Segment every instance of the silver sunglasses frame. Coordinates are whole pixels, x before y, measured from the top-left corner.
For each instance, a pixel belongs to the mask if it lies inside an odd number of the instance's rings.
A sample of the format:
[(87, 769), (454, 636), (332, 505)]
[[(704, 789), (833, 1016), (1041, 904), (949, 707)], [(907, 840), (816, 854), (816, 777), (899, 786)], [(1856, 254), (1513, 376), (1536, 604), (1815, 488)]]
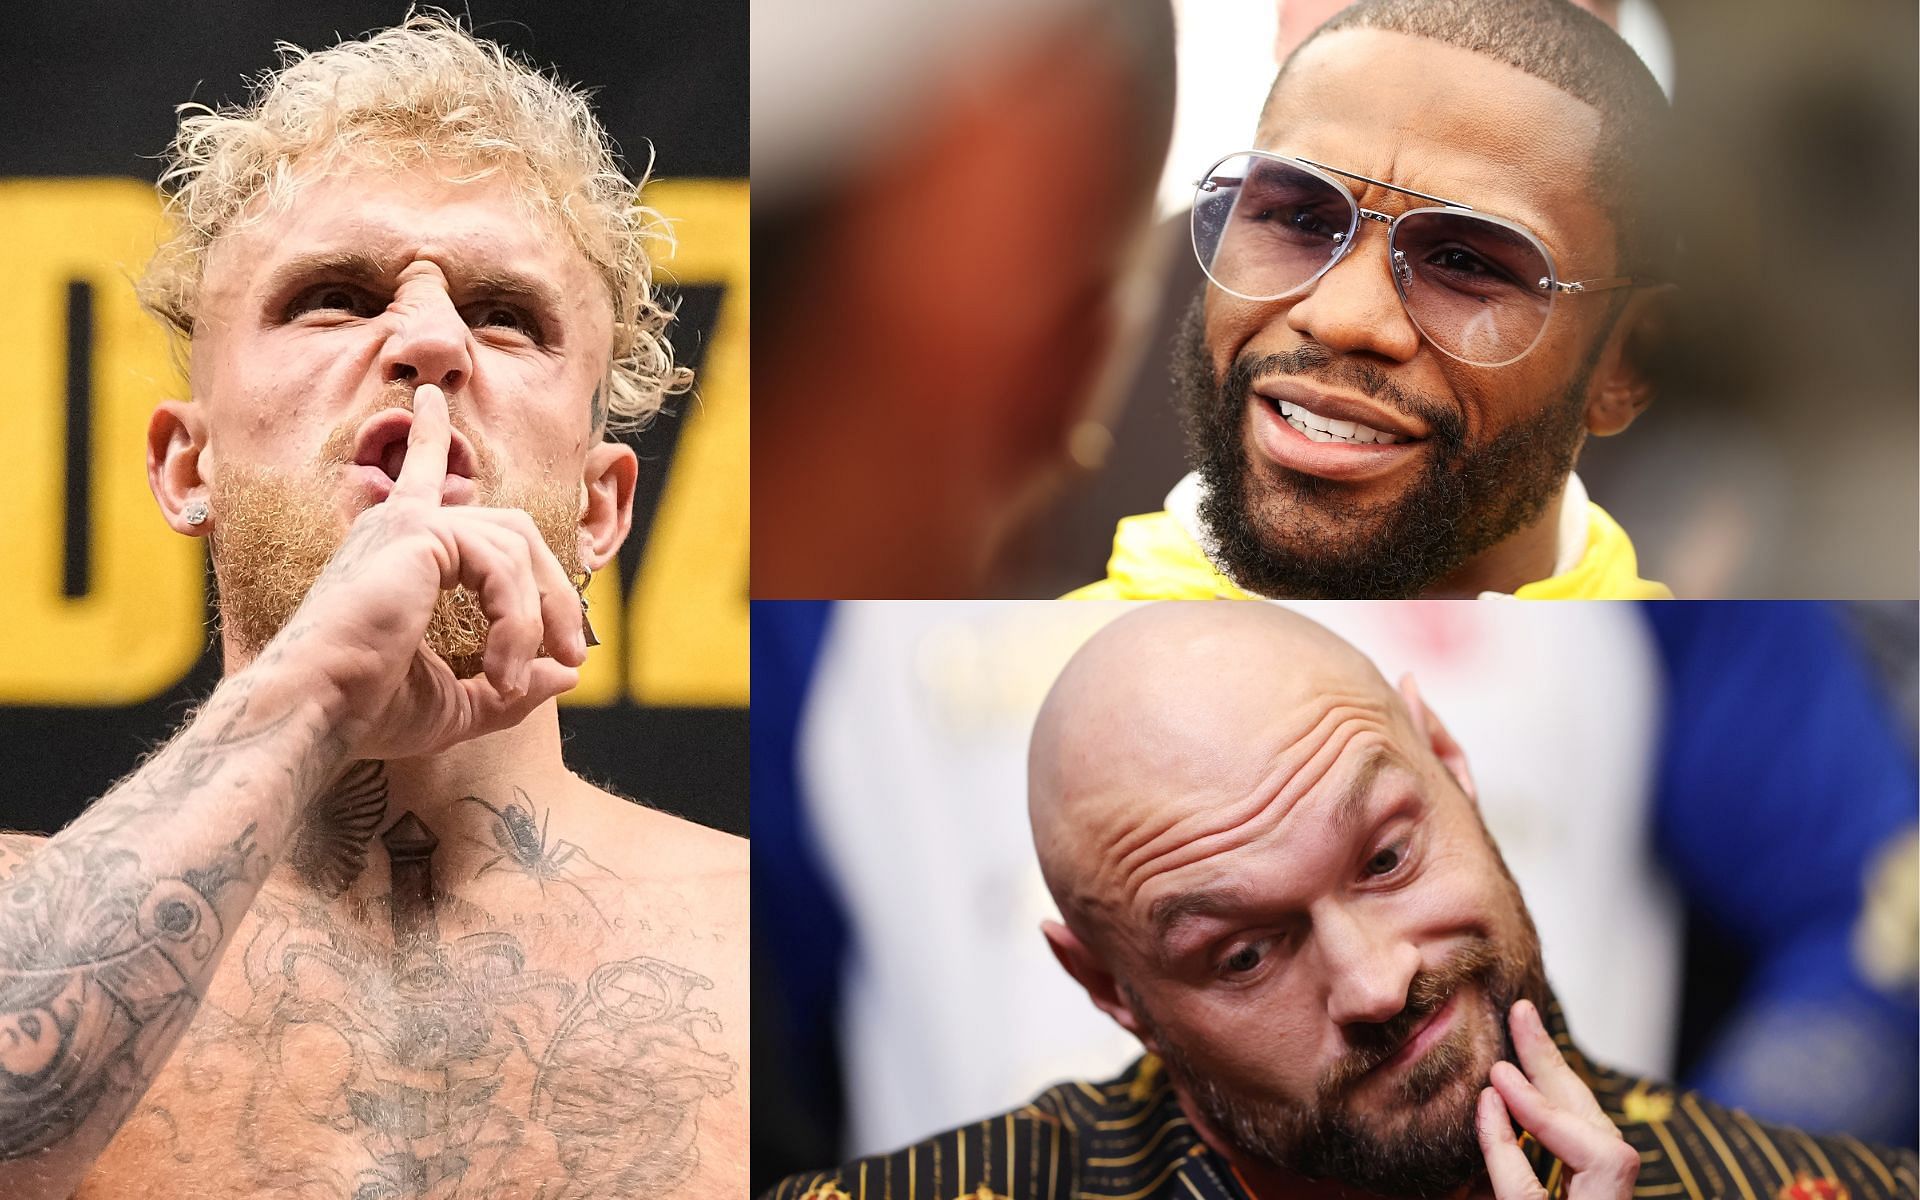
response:
[[(1537, 345), (1551, 321), (1554, 301), (1560, 296), (1591, 294), (1627, 287), (1647, 286), (1650, 282), (1630, 275), (1561, 282), (1551, 252), (1531, 230), (1509, 219), (1482, 212), (1469, 205), (1302, 158), (1253, 149), (1235, 151), (1220, 157), (1194, 185), (1199, 194), (1220, 190), (1213, 178), (1226, 161), (1244, 156), (1280, 163), (1306, 172), (1322, 180), (1344, 197), (1353, 212), (1347, 232), (1335, 235), (1336, 250), (1320, 268), (1297, 286), (1273, 295), (1257, 296), (1238, 291), (1218, 281), (1200, 249), (1199, 202), (1195, 203), (1190, 214), (1190, 245), (1210, 283), (1228, 294), (1254, 302), (1270, 302), (1306, 292), (1347, 255), (1356, 243), (1361, 218), (1386, 225), (1390, 256), (1389, 273), (1408, 318), (1433, 349), (1467, 365), (1490, 368), (1507, 366), (1526, 356)], [(1548, 273), (1533, 285), (1548, 296), (1549, 306), (1532, 341), (1515, 355), (1501, 362), (1479, 363), (1447, 350), (1427, 332), (1407, 302), (1405, 278), (1411, 271), (1401, 250), (1392, 247), (1392, 236), (1399, 221), (1408, 216), (1430, 212), (1465, 212), (1524, 237), (1547, 265)], [(1395, 216), (1362, 207), (1340, 180), (1331, 175), (1358, 181), (1431, 202), (1431, 206), (1410, 209)]]

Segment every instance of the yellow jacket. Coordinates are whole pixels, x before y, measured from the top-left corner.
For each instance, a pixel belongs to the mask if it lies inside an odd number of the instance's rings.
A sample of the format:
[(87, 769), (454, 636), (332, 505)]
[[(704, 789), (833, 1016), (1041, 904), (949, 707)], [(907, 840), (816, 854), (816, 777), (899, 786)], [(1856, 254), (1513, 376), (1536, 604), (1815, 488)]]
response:
[[(1106, 578), (1068, 593), (1065, 599), (1144, 600), (1179, 599), (1258, 599), (1235, 584), (1213, 565), (1178, 514), (1169, 510), (1121, 519), (1118, 525)], [(1602, 509), (1588, 499), (1577, 477), (1572, 477), (1563, 503), (1574, 512), (1585, 510), (1584, 548), (1577, 560), (1553, 576), (1521, 586), (1513, 595), (1522, 599), (1673, 599), (1665, 585), (1639, 578), (1635, 552), (1625, 531)], [(1190, 497), (1198, 482), (1189, 475), (1168, 499), (1177, 508), (1184, 492)]]

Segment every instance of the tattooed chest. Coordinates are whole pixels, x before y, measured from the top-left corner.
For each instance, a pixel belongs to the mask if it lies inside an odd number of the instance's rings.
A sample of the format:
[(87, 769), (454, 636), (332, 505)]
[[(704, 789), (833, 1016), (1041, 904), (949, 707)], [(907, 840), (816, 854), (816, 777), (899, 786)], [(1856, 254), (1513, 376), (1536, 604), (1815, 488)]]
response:
[(281, 1195), (376, 1200), (392, 1197), (572, 1197), (664, 1194), (691, 1180), (699, 1166), (701, 1105), (736, 1088), (737, 1064), (704, 1046), (720, 1031), (717, 1019), (697, 1002), (706, 979), (655, 957), (635, 956), (602, 963), (581, 975), (533, 967), (516, 937), (500, 932), (459, 933), (378, 963), (335, 930), (324, 935), (270, 911), (250, 933), (239, 979), (221, 979), (185, 1041), (111, 1151), (144, 1180), (170, 1175), (189, 1185), (159, 1191), (171, 1195)]
[(709, 979), (659, 956), (605, 952), (611, 938), (585, 952), (446, 894), (431, 879), (435, 836), (407, 813), (378, 835), (391, 860), (392, 890), (344, 921), (324, 898), (263, 893), (244, 922), (189, 1033), (89, 1183), (139, 1181), (146, 1194), (189, 1196), (286, 1196), (324, 1200), (595, 1197), (685, 1194), (701, 1175), (701, 1116), (741, 1085), (737, 1063), (713, 1048), (722, 1032), (717, 1015), (701, 1003)]

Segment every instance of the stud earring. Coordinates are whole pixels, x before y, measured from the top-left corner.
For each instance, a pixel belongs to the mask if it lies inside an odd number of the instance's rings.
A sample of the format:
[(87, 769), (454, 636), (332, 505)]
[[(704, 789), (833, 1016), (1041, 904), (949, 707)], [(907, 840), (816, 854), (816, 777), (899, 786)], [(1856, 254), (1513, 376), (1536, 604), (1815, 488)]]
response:
[(194, 502), (187, 509), (185, 513), (185, 519), (188, 524), (196, 527), (205, 523), (209, 516), (209, 510), (204, 502)]

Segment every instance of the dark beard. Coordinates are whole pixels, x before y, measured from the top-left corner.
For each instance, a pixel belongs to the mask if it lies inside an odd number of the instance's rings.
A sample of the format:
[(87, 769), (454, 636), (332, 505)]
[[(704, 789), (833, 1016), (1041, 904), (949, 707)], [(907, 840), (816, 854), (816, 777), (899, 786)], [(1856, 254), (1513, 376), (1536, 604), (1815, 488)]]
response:
[(1474, 1123), (1482, 1077), (1460, 1086), (1477, 1064), (1465, 1028), (1455, 1030), (1406, 1070), (1393, 1092), (1407, 1119), (1389, 1126), (1350, 1111), (1350, 1094), (1368, 1072), (1394, 1055), (1419, 1025), (1466, 986), (1491, 1010), (1501, 1038), (1496, 1057), (1517, 1063), (1506, 1021), (1515, 999), (1528, 998), (1544, 1015), (1551, 1001), (1535, 929), (1503, 861), (1498, 865), (1522, 920), (1517, 945), (1503, 948), (1483, 938), (1467, 944), (1437, 971), (1418, 973), (1410, 983), (1406, 1007), (1385, 1023), (1347, 1028), (1348, 1051), (1316, 1080), (1313, 1098), (1302, 1103), (1232, 1080), (1197, 1062), (1197, 1056), (1166, 1035), (1130, 987), (1127, 996), (1168, 1071), (1216, 1130), (1244, 1154), (1310, 1179), (1337, 1181), (1380, 1196), (1443, 1197), (1480, 1178), (1485, 1169)]
[[(1584, 394), (1601, 342), (1566, 390), (1538, 413), (1477, 446), (1468, 444), (1460, 411), (1424, 396), (1403, 392), (1370, 362), (1338, 358), (1315, 343), (1281, 355), (1235, 359), (1224, 380), (1216, 380), (1205, 344), (1204, 289), (1189, 306), (1176, 339), (1172, 379), (1187, 434), (1189, 462), (1206, 489), (1199, 511), (1213, 561), (1240, 587), (1262, 596), (1309, 598), (1414, 598), (1477, 556), (1540, 518), (1570, 473), (1584, 434)], [(1298, 375), (1357, 390), (1414, 417), (1430, 429), (1425, 470), (1395, 501), (1356, 504), (1341, 484), (1278, 467), (1255, 473), (1244, 441), (1251, 382), (1275, 374)], [(1335, 522), (1336, 533), (1315, 525), (1315, 516)]]

